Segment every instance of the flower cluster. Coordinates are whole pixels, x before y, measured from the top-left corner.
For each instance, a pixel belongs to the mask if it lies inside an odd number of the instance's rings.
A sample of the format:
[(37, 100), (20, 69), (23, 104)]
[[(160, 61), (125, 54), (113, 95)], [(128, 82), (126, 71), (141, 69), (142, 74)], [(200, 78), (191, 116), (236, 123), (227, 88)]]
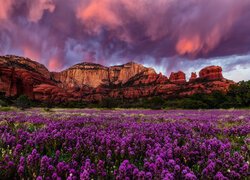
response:
[(25, 112), (0, 112), (0, 177), (4, 179), (86, 179), (148, 179), (185, 179), (189, 180), (200, 179), (243, 179), (249, 177), (250, 112), (242, 110), (232, 110), (190, 111), (178, 110), (172, 111), (154, 110), (64, 110), (48, 113), (39, 112), (38, 109)]

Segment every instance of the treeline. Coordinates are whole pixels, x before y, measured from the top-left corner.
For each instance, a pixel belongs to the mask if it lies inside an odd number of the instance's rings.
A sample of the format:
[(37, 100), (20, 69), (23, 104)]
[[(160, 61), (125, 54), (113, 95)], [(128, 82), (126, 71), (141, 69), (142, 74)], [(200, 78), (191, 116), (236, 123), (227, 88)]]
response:
[(215, 90), (212, 94), (196, 94), (188, 97), (176, 98), (168, 98), (167, 100), (160, 97), (154, 97), (146, 99), (126, 100), (108, 98), (103, 100), (102, 102), (91, 103), (81, 102), (67, 102), (58, 104), (54, 104), (50, 102), (37, 102), (29, 100), (26, 96), (23, 95), (14, 100), (6, 99), (2, 94), (0, 102), (0, 106), (5, 106), (14, 105), (22, 109), (33, 107), (43, 107), (48, 110), (53, 107), (70, 108), (138, 108), (161, 109), (202, 109), (235, 108), (250, 108), (250, 81), (242, 81), (234, 85), (230, 86), (229, 90), (226, 94)]

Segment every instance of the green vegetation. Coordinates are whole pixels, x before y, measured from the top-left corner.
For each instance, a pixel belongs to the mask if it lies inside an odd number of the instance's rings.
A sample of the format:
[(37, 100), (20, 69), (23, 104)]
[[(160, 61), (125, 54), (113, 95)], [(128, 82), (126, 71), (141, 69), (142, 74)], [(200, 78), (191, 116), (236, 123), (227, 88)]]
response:
[(233, 85), (231, 86), (229, 91), (227, 95), (227, 96), (231, 98), (231, 99), (228, 100), (232, 102), (236, 104), (234, 105), (238, 105), (240, 107), (249, 107), (250, 105), (250, 81), (242, 81), (237, 84), (238, 85)]
[(24, 95), (19, 96), (16, 100), (16, 106), (22, 110), (24, 110), (30, 107), (31, 107), (31, 103), (28, 97)]
[(12, 110), (12, 108), (10, 107), (0, 107), (0, 112), (7, 112)]
[(9, 105), (4, 101), (0, 99), (0, 107), (5, 107)]

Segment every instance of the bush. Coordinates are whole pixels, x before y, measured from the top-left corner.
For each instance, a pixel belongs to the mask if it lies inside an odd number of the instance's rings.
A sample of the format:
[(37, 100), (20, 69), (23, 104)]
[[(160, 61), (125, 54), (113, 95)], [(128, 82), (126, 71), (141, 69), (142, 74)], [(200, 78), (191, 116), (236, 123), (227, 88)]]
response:
[(154, 97), (148, 101), (148, 107), (151, 109), (162, 109), (165, 102), (166, 101), (162, 98), (157, 96), (155, 97)]
[(203, 102), (198, 100), (189, 99), (186, 99), (182, 100), (182, 102), (181, 107), (185, 109), (207, 109), (208, 107), (208, 105), (207, 104)]
[(23, 110), (31, 107), (31, 102), (27, 96), (26, 95), (23, 95), (19, 96), (16, 100), (16, 106), (21, 109)]
[(120, 106), (118, 105), (122, 103), (121, 102), (115, 99), (111, 98), (107, 98), (101, 101), (103, 102), (100, 103), (100, 107), (103, 108), (116, 108)]
[(164, 107), (168, 109), (174, 109), (178, 108), (185, 109), (207, 109), (208, 107), (209, 106), (205, 103), (201, 101), (187, 98), (183, 99), (167, 101), (165, 102)]
[(0, 107), (7, 107), (8, 105), (6, 102), (0, 99)]

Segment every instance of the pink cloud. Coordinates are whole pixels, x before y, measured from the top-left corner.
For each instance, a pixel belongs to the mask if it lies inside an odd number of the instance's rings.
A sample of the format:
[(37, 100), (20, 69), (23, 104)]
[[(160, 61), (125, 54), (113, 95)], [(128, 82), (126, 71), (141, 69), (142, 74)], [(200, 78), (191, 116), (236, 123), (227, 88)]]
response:
[(115, 5), (115, 1), (111, 0), (93, 0), (88, 3), (82, 3), (77, 10), (76, 14), (77, 18), (81, 19), (91, 30), (93, 32), (99, 32), (100, 28), (103, 26), (109, 27), (110, 28), (115, 27), (121, 25), (121, 21), (115, 12), (113, 11), (112, 6)]
[(9, 13), (10, 9), (11, 11), (12, 4), (15, 2), (12, 0), (0, 0), (0, 20), (4, 20), (8, 19)]
[(49, 62), (48, 66), (49, 70), (53, 71), (57, 71), (61, 69), (62, 67), (62, 65), (59, 59), (55, 57), (52, 57), (49, 61)]
[(36, 61), (39, 61), (41, 57), (40, 53), (28, 46), (23, 46), (23, 52), (24, 56), (32, 59)]
[(29, 13), (29, 20), (32, 22), (36, 22), (40, 20), (45, 10), (46, 11), (53, 12), (55, 8), (55, 5), (52, 0), (35, 0), (37, 1), (32, 1), (31, 3), (31, 7)]

